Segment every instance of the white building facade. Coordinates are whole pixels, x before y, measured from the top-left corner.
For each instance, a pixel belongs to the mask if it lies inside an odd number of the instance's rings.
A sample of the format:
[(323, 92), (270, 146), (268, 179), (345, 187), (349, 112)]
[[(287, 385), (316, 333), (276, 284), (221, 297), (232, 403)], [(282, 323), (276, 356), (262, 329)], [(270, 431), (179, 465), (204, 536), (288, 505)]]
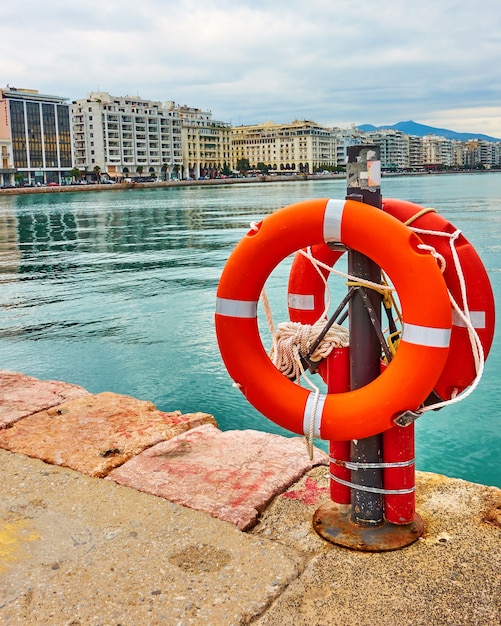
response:
[(72, 102), (72, 120), (75, 156), (75, 167), (87, 175), (104, 176), (117, 180), (142, 178), (142, 177), (167, 180), (177, 177), (182, 167), (182, 144), (181, 121), (176, 112), (163, 106), (161, 102), (141, 99), (137, 97), (115, 97), (105, 92), (91, 92), (86, 98)]
[(353, 146), (362, 144), (364, 135), (364, 133), (353, 126), (348, 129), (334, 129), (334, 132), (336, 140), (336, 157), (337, 167), (343, 167), (346, 165), (348, 157), (348, 148)]

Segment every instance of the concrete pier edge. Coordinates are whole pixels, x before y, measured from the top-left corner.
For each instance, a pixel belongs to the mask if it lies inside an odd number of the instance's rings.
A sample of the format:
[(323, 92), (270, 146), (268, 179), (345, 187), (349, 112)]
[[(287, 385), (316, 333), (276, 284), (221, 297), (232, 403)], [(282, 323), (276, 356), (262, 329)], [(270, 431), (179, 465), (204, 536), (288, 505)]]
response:
[(161, 412), (150, 402), (112, 393), (92, 394), (77, 385), (44, 380), (5, 370), (0, 371), (0, 621), (5, 624), (95, 625), (169, 624), (351, 625), (488, 625), (501, 623), (501, 489), (433, 474), (417, 472), (417, 509), (425, 524), (424, 536), (411, 546), (392, 552), (370, 554), (347, 550), (324, 541), (312, 528), (314, 510), (329, 500), (328, 459), (319, 449), (311, 462), (303, 440), (252, 431), (220, 431), (213, 416), (203, 413)]

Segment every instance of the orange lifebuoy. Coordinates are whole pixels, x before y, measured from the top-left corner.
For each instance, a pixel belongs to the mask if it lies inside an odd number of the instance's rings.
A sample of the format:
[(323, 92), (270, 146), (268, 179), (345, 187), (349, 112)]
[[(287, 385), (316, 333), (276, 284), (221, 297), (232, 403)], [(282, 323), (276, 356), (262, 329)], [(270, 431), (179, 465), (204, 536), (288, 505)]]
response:
[[(289, 276), (288, 289), (288, 302), (289, 316), (291, 321), (303, 324), (313, 324), (317, 322), (324, 311), (325, 305), (325, 287), (330, 271), (320, 266), (317, 269), (307, 257), (298, 252), (294, 258)], [(344, 250), (332, 250), (327, 244), (323, 243), (312, 246), (310, 251), (313, 258), (330, 267), (334, 266), (338, 259), (344, 254)]]
[[(411, 228), (416, 228), (419, 235), (425, 243), (434, 247), (446, 260), (446, 267), (443, 273), (447, 288), (462, 310), (463, 306), (461, 295), (460, 277), (453, 261), (450, 237), (443, 237), (438, 233), (457, 234), (457, 238), (452, 242), (460, 264), (466, 286), (468, 307), (471, 320), (482, 345), (485, 360), (490, 350), (494, 336), (495, 320), (495, 310), (494, 297), (490, 281), (482, 261), (473, 246), (460, 231), (446, 219), (433, 210), (426, 210), (422, 206), (406, 201), (395, 199), (383, 199), (383, 210), (404, 223), (412, 219)], [(449, 354), (443, 371), (434, 388), (435, 393), (442, 399), (448, 399), (470, 386), (476, 376), (475, 364), (471, 343), (466, 326), (453, 310), (453, 321)]]
[[(466, 283), (469, 314), (479, 338), (486, 358), (489, 352), (494, 336), (495, 316), (494, 298), (488, 275), (480, 258), (471, 244), (450, 222), (433, 210), (407, 201), (395, 199), (383, 199), (383, 210), (404, 223), (411, 221), (411, 227), (415, 227), (424, 243), (432, 246), (447, 261), (443, 274), (447, 287), (455, 301), (462, 307), (461, 284), (450, 243), (452, 237), (456, 235), (453, 245)], [(317, 270), (305, 256), (297, 254), (291, 267), (288, 288), (289, 317), (292, 321), (308, 324), (314, 324), (324, 312), (325, 284)], [(449, 354), (443, 370), (433, 389), (434, 393), (443, 400), (448, 400), (470, 386), (476, 376), (475, 360), (467, 327), (454, 311)], [(333, 266), (343, 253), (331, 249), (325, 243), (312, 247), (312, 256), (327, 265)], [(319, 269), (326, 280), (329, 273), (327, 269)]]
[[(215, 322), (220, 351), (227, 370), (251, 404), (273, 422), (297, 434), (306, 434), (309, 430), (310, 420), (314, 417), (314, 436), (327, 440), (350, 440), (368, 437), (392, 428), (394, 419), (404, 412), (418, 408), (430, 393), (442, 371), (448, 355), (452, 315), (445, 283), (435, 260), (430, 253), (420, 248), (421, 239), (397, 219), (369, 205), (349, 200), (315, 199), (288, 206), (266, 217), (239, 242), (227, 261), (218, 286)], [(258, 301), (266, 280), (276, 266), (289, 255), (304, 247), (334, 241), (340, 242), (368, 256), (387, 273), (400, 297), (404, 322), (403, 336), (394, 359), (381, 375), (364, 387), (344, 393), (320, 395), (315, 408), (316, 394), (290, 381), (273, 365), (262, 343), (258, 330), (257, 309)]]

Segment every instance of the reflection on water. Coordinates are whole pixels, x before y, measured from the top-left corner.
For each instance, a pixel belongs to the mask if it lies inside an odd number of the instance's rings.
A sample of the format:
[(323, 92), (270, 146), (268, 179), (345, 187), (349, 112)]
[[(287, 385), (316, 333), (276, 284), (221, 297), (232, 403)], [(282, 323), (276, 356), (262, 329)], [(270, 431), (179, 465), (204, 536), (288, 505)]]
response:
[[(109, 390), (151, 400), (163, 410), (206, 411), (215, 415), (222, 429), (251, 428), (287, 434), (256, 412), (232, 386), (217, 349), (213, 323), (215, 293), (220, 273), (234, 245), (249, 228), (249, 224), (281, 206), (312, 197), (343, 198), (346, 186), (343, 180), (206, 187), (33, 195), (0, 197), (0, 282), (2, 293), (0, 313), (0, 355), (3, 369), (17, 370), (36, 377), (63, 380), (82, 385), (94, 393)], [(501, 486), (501, 472), (498, 461), (501, 400), (497, 380), (501, 357), (499, 342), (495, 340), (479, 390), (462, 403), (420, 419), (417, 428), (418, 468)], [(408, 199), (436, 209), (463, 230), (482, 257), (491, 278), (498, 303), (500, 294), (501, 174), (383, 178), (383, 195)], [(289, 261), (275, 271), (267, 284), (276, 322), (285, 319)], [(344, 294), (342, 281), (333, 288)]]

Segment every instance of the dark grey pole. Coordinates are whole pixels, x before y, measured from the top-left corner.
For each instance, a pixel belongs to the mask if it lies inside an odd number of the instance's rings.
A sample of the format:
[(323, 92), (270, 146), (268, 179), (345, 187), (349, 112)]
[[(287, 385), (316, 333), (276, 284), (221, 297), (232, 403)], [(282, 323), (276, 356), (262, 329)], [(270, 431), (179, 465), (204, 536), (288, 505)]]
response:
[[(350, 358), (350, 382), (352, 390), (364, 386), (379, 376), (381, 348), (360, 289), (351, 300), (349, 306)], [(380, 151), (378, 146), (359, 145), (348, 147), (347, 180), (347, 198), (360, 201), (378, 208), (382, 207), (380, 176)], [(383, 523), (384, 500), (383, 494), (353, 489), (351, 499), (351, 518), (354, 523), (364, 526), (375, 526)], [(358, 463), (382, 463), (382, 434), (351, 442), (351, 461)], [(348, 250), (348, 272), (355, 276), (379, 283), (381, 278), (380, 268), (372, 260), (355, 250)], [(351, 482), (372, 488), (383, 489), (383, 473), (381, 468), (351, 470)], [(379, 325), (381, 321), (381, 296), (375, 290), (365, 289), (366, 298)]]

